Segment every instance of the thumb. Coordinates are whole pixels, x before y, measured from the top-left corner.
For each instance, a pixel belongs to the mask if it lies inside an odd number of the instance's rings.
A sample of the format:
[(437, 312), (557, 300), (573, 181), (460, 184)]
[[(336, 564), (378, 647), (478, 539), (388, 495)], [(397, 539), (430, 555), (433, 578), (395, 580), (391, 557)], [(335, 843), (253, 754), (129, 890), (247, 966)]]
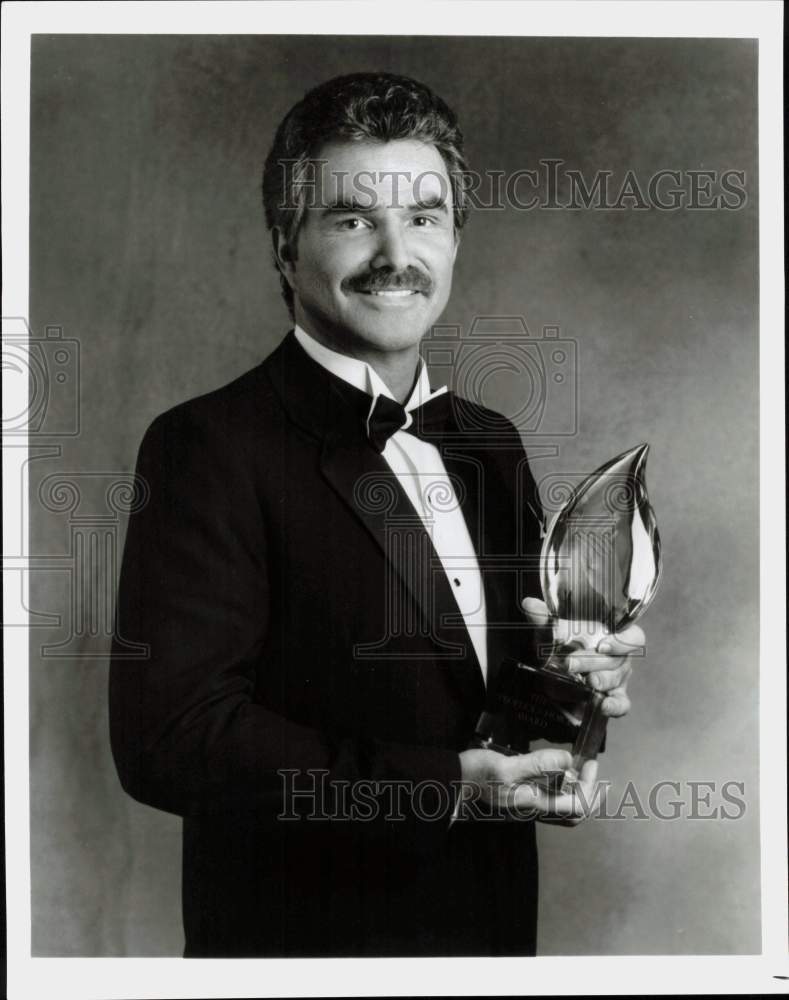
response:
[(527, 597), (522, 602), (522, 607), (525, 613), (534, 624), (545, 625), (549, 624), (553, 621), (553, 617), (550, 613), (546, 604), (544, 601), (533, 597)]
[(545, 748), (512, 758), (512, 767), (511, 780), (516, 783), (539, 777), (547, 772), (562, 771), (569, 769), (572, 765), (572, 755), (569, 751), (556, 748)]

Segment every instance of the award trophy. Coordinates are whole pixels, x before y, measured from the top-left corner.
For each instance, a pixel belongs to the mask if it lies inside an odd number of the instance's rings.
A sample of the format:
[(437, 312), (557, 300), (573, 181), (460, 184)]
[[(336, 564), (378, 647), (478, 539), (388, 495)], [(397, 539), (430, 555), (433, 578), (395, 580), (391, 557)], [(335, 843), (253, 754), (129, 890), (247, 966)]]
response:
[(647, 494), (644, 475), (648, 447), (647, 443), (626, 452), (603, 465), (577, 486), (550, 524), (544, 539), (540, 560), (540, 576), (544, 600), (552, 616), (577, 624), (578, 636), (556, 649), (552, 643), (539, 650), (542, 662), (533, 665), (506, 659), (488, 695), (486, 707), (479, 719), (471, 746), (492, 749), (509, 755), (527, 752), (533, 739), (572, 744), (573, 761), (571, 770), (550, 775), (536, 782), (551, 791), (570, 791), (585, 761), (595, 758), (603, 743), (607, 720), (601, 710), (606, 694), (597, 692), (565, 668), (563, 660), (571, 651), (588, 648), (589, 637), (581, 634), (581, 624), (596, 623), (594, 642), (598, 644), (605, 634), (622, 630), (641, 615), (654, 597), (661, 571), (660, 541), (654, 515)]

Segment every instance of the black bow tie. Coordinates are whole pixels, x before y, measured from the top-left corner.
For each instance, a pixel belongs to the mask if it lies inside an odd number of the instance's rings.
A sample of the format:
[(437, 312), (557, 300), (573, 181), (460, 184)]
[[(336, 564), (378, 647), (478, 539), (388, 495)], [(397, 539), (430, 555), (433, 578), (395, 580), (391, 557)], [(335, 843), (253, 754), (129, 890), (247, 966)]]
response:
[(368, 436), (371, 443), (378, 452), (383, 452), (390, 437), (399, 430), (403, 429), (429, 443), (438, 444), (451, 409), (450, 394), (446, 392), (433, 397), (409, 413), (412, 419), (408, 427), (403, 427), (408, 420), (409, 412), (399, 403), (383, 394), (378, 396), (367, 420)]

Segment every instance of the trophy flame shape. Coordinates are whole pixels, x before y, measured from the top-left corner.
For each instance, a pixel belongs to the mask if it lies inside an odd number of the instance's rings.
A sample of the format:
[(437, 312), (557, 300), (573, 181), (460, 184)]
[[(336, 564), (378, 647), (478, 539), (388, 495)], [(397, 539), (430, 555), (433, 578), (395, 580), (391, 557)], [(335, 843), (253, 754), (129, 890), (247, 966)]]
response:
[[(546, 605), (553, 616), (573, 622), (575, 628), (601, 626), (605, 632), (620, 631), (641, 616), (655, 595), (661, 572), (661, 546), (655, 516), (646, 491), (645, 470), (649, 446), (644, 443), (612, 459), (582, 481), (554, 518), (544, 540), (541, 557), (541, 584)], [(565, 788), (576, 779), (585, 761), (596, 757), (604, 737), (607, 720), (602, 713), (603, 694), (583, 694), (581, 723), (574, 742), (572, 770), (566, 775)], [(541, 669), (561, 670), (553, 654)], [(562, 654), (585, 645), (583, 639), (561, 650)]]
[(551, 790), (569, 790), (587, 760), (594, 759), (602, 746), (607, 720), (601, 709), (605, 696), (568, 671), (565, 656), (573, 650), (595, 648), (605, 633), (621, 631), (643, 613), (655, 594), (661, 571), (661, 548), (655, 517), (647, 495), (645, 473), (648, 444), (641, 444), (606, 463), (577, 486), (552, 521), (544, 539), (541, 556), (541, 585), (546, 606), (553, 617), (571, 623), (570, 642), (547, 646), (547, 657), (539, 665), (504, 660), (476, 728), (472, 746), (488, 748), (507, 754), (526, 753), (533, 739), (572, 743), (573, 767), (567, 772), (548, 775), (539, 781)]
[(655, 518), (646, 490), (645, 469), (649, 445), (643, 444), (612, 459), (589, 476), (578, 486), (552, 521), (543, 544), (541, 559), (541, 581), (544, 599), (553, 616), (575, 622), (599, 622), (610, 632), (620, 630), (636, 620), (648, 606), (655, 594), (661, 571), (660, 541)]

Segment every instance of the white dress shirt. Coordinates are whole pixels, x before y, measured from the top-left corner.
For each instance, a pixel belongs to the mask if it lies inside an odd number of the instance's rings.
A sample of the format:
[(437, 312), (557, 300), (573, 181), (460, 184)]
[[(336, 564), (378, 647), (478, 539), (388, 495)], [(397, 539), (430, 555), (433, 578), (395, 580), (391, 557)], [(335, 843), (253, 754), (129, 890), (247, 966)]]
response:
[[(487, 673), (486, 618), (485, 595), (475, 549), (449, 476), (436, 446), (400, 429), (388, 439), (382, 455), (401, 485), (423, 523), (443, 567), (465, 622), (485, 679)], [(337, 353), (318, 342), (297, 325), (295, 329), (296, 339), (310, 357), (330, 372), (371, 397), (370, 415), (379, 395), (395, 398), (374, 369), (366, 362)], [(410, 412), (428, 400), (447, 391), (446, 385), (432, 393), (425, 364), (420, 357), (419, 375), (410, 397), (403, 405), (411, 422)]]

